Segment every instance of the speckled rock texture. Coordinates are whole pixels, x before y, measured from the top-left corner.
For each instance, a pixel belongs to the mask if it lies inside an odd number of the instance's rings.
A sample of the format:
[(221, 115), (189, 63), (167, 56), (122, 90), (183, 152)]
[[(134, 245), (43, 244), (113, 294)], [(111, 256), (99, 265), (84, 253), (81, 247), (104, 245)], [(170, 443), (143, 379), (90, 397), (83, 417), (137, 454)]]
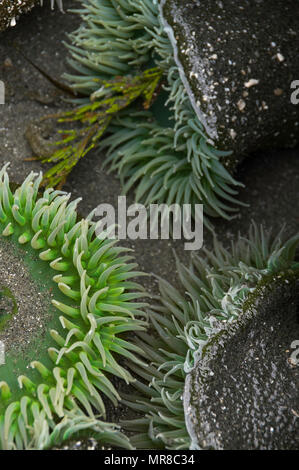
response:
[[(33, 280), (27, 267), (23, 262), (24, 253), (1, 237), (0, 242), (0, 276), (1, 288), (9, 288), (13, 293), (17, 306), (17, 311), (2, 331), (0, 326), (0, 339), (5, 345), (6, 352), (12, 351), (15, 356), (24, 357), (32, 342), (37, 335), (44, 337), (46, 333), (46, 329), (47, 323), (50, 319), (49, 310), (51, 307), (51, 300), (48, 292), (44, 287), (41, 291), (42, 280), (40, 286)], [(0, 306), (0, 324), (1, 322), (1, 304)]]
[(10, 26), (14, 26), (16, 23), (16, 18), (21, 14), (29, 11), (39, 0), (0, 0), (0, 32)]
[(299, 449), (299, 429), (298, 425), (299, 405), (298, 387), (299, 379), (299, 368), (292, 361), (292, 342), (299, 337), (299, 281), (297, 277), (280, 276), (260, 290), (254, 301), (237, 322), (234, 322), (209, 343), (203, 357), (188, 377), (185, 389), (185, 407), (189, 429), (194, 443), (202, 448), (246, 450), (256, 449), (266, 450)]
[[(17, 18), (22, 14), (27, 12), (31, 10), (34, 6), (38, 4), (43, 5), (44, 1), (42, 0), (0, 0), (0, 32), (2, 31), (10, 26), (15, 26)], [(62, 10), (62, 0), (56, 0), (56, 1), (59, 6)], [(48, 1), (52, 8), (54, 7), (55, 0)]]
[(193, 105), (210, 136), (221, 150), (233, 150), (235, 159), (254, 151), (271, 147), (292, 147), (299, 141), (299, 107), (291, 103), (291, 82), (299, 78), (299, 32), (298, 28), (299, 4), (298, 0), (278, 0), (274, 2), (263, 0), (245, 0), (241, 2), (236, 0), (217, 1), (213, 0), (161, 0), (162, 12), (167, 30), (177, 55), (177, 59), (184, 71), (185, 79)]

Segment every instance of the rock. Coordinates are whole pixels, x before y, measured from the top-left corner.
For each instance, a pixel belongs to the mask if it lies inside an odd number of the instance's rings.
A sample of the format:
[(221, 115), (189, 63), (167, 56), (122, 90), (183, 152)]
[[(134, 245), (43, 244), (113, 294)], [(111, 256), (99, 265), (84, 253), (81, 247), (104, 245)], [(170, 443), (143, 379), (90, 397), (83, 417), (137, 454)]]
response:
[[(18, 16), (31, 10), (35, 5), (40, 3), (43, 4), (43, 0), (18, 0), (17, 2), (9, 0), (2, 0), (0, 7), (0, 32), (10, 26), (15, 26)], [(62, 10), (62, 0), (56, 0), (57, 3)], [(54, 0), (51, 0), (51, 6), (54, 7)]]
[(299, 400), (298, 395), (299, 368), (292, 349), (299, 338), (299, 283), (298, 274), (288, 273), (272, 278), (259, 288), (253, 299), (247, 303), (247, 307), (241, 316), (209, 341), (200, 360), (187, 378), (184, 397), (186, 417), (189, 431), (193, 439), (193, 445), (203, 448), (224, 449), (272, 449), (297, 449), (299, 444), (298, 425)]
[(10, 58), (8, 56), (4, 61), (3, 65), (8, 68), (13, 67), (13, 64)]
[(299, 107), (291, 103), (292, 90), (291, 85), (299, 76), (299, 35), (298, 28), (299, 2), (295, 0), (279, 0), (270, 4), (264, 0), (245, 0), (237, 7), (235, 0), (220, 1), (210, 0), (161, 0), (161, 10), (167, 31), (177, 54), (177, 61), (183, 73), (185, 84), (194, 108), (202, 121), (210, 137), (221, 150), (233, 150), (235, 158), (262, 149), (272, 147), (293, 147), (299, 140)]
[(37, 2), (37, 0), (22, 0), (18, 2), (11, 2), (11, 0), (2, 0), (0, 7), (0, 32), (10, 26), (15, 26), (17, 17), (21, 14), (30, 11)]

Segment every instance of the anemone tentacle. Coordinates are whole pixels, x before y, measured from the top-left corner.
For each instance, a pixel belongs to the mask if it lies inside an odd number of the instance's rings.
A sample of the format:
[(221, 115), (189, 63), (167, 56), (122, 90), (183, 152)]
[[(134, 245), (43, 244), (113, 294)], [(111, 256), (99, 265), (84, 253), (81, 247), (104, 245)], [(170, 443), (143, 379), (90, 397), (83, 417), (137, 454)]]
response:
[(178, 276), (187, 295), (182, 295), (165, 280), (160, 280), (160, 296), (157, 303), (149, 312), (152, 327), (156, 334), (155, 338), (145, 333), (138, 333), (137, 346), (143, 348), (151, 365), (146, 368), (135, 365), (129, 366), (139, 380), (133, 385), (138, 392), (133, 396), (122, 395), (125, 403), (142, 414), (142, 418), (122, 423), (127, 429), (138, 432), (131, 440), (132, 444), (138, 448), (152, 448), (187, 449), (193, 444), (187, 429), (183, 401), (184, 386), (187, 375), (192, 371), (196, 362), (201, 359), (205, 346), (225, 325), (237, 320), (244, 311), (248, 301), (267, 277), (272, 279), (276, 274), (290, 270), (298, 271), (299, 263), (295, 261), (295, 254), (299, 241), (299, 234), (284, 243), (281, 231), (276, 237), (253, 224), (250, 229), (248, 238), (239, 237), (237, 241), (233, 242), (230, 250), (226, 249), (215, 238), (213, 251), (205, 250), (205, 256), (193, 255), (191, 266), (187, 268), (177, 261)]
[[(133, 379), (131, 375), (118, 361), (117, 357), (129, 358), (137, 364), (143, 362), (136, 356), (144, 352), (121, 337), (123, 332), (144, 330), (146, 323), (143, 308), (145, 304), (138, 299), (145, 296), (144, 289), (130, 279), (137, 276), (136, 264), (129, 262), (131, 257), (124, 253), (125, 249), (115, 246), (116, 240), (95, 236), (97, 225), (92, 219), (93, 212), (85, 219), (78, 220), (76, 209), (79, 199), (69, 202), (70, 194), (47, 188), (39, 198), (38, 193), (43, 174), (30, 173), (21, 186), (11, 192), (6, 164), (0, 171), (0, 232), (2, 237), (28, 250), (36, 261), (48, 265), (47, 273), (53, 286), (53, 303), (55, 315), (60, 320), (60, 326), (50, 331), (51, 340), (42, 347), (49, 352), (46, 364), (40, 358), (37, 350), (35, 359), (28, 364), (18, 378), (18, 386), (11, 386), (11, 376), (5, 365), (0, 365), (0, 448), (4, 449), (33, 447), (38, 448), (47, 447), (60, 438), (88, 427), (99, 439), (129, 447), (128, 440), (119, 432), (117, 427), (100, 421), (99, 417), (105, 418), (104, 396), (117, 406), (119, 394), (110, 380), (110, 376), (116, 376), (130, 383)], [(36, 373), (28, 371), (30, 366)]]

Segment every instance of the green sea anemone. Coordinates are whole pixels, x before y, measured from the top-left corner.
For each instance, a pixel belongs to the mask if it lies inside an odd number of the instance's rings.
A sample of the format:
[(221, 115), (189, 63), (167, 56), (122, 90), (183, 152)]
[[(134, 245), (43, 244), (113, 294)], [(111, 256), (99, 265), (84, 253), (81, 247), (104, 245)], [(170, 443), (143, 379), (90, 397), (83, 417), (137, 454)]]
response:
[[(35, 5), (39, 3), (43, 6), (43, 0), (22, 0), (16, 1), (6, 0), (2, 0), (0, 6), (0, 32), (5, 29), (9, 26), (14, 26), (16, 23), (16, 19), (19, 15), (27, 12), (31, 10)], [(63, 6), (63, 0), (56, 0), (57, 4), (62, 12)], [(52, 0), (51, 1), (51, 8), (54, 9), (55, 0)]]
[[(256, 15), (247, 15), (248, 1), (237, 17), (247, 34), (238, 41), (225, 34), (222, 30), (228, 16), (237, 32), (231, 11), (236, 2), (226, 2), (227, 8), (221, 2), (207, 1), (207, 7), (192, 1), (118, 0), (81, 0), (82, 7), (76, 11), (81, 15), (82, 24), (70, 37), (71, 64), (75, 73), (66, 75), (78, 97), (76, 103), (84, 106), (59, 118), (64, 121), (80, 121), (84, 125), (78, 130), (63, 131), (62, 147), (50, 157), (43, 160), (56, 164), (45, 175), (47, 184), (56, 185), (63, 182), (76, 163), (92, 148), (98, 145), (99, 149), (107, 152), (106, 165), (119, 174), (125, 193), (134, 187), (136, 201), (147, 205), (151, 203), (204, 204), (205, 215), (230, 218), (237, 209), (237, 188), (241, 185), (231, 176), (244, 153), (255, 150), (267, 142), (278, 146), (276, 133), (290, 145), (297, 141), (298, 111), (282, 91), (282, 81), (288, 82), (293, 74), (293, 65), (297, 55), (296, 47), (285, 41), (277, 28), (271, 27), (271, 35), (261, 39), (259, 35), (264, 29), (264, 20), (273, 25), (272, 16), (281, 11), (287, 28), (296, 29), (293, 12), (281, 1), (275, 3), (275, 10), (263, 15), (266, 6), (263, 1), (256, 5)], [(197, 29), (207, 35), (213, 35), (213, 48), (224, 48), (220, 65), (205, 45), (205, 38), (197, 40)], [(284, 52), (284, 60), (272, 60), (268, 45), (278, 37)], [(143, 95), (144, 87), (151, 90), (151, 100), (144, 103), (137, 99)], [(229, 65), (232, 53), (243, 60), (235, 67)], [(184, 35), (177, 44), (173, 32), (175, 24), (181, 24), (176, 36)], [(256, 80), (256, 74), (265, 76), (267, 63), (267, 72), (272, 74), (269, 80)], [(148, 77), (149, 70), (152, 74), (152, 83), (144, 82), (144, 74)], [(181, 19), (185, 11), (190, 11), (191, 20)], [(256, 17), (263, 20), (263, 27), (256, 26)], [(223, 22), (219, 21), (219, 14), (226, 15)], [(249, 75), (249, 62), (254, 79)], [(262, 110), (256, 103), (264, 103)], [(198, 44), (203, 45), (197, 53)]]
[(143, 330), (145, 326), (142, 309), (144, 304), (137, 300), (144, 295), (144, 289), (131, 279), (139, 274), (134, 269), (137, 265), (128, 262), (131, 258), (124, 248), (116, 246), (117, 240), (110, 240), (97, 232), (98, 224), (92, 221), (93, 211), (87, 218), (79, 219), (76, 212), (76, 207), (80, 199), (69, 202), (71, 194), (47, 188), (39, 197), (38, 191), (43, 174), (30, 173), (21, 186), (13, 192), (10, 187), (6, 164), (0, 172), (0, 205), (1, 295), (7, 298), (0, 312), (0, 343), (5, 349), (5, 363), (0, 365), (0, 449), (44, 448), (60, 442), (73, 434), (86, 429), (100, 441), (119, 446), (130, 447), (127, 438), (113, 425), (99, 420), (106, 418), (105, 399), (110, 400), (115, 407), (119, 400), (119, 395), (110, 378), (117, 377), (129, 383), (133, 380), (131, 375), (119, 362), (119, 358), (124, 357), (141, 364), (135, 353), (141, 352), (139, 348), (122, 338), (125, 332)]
[[(215, 366), (216, 358), (207, 370), (205, 361), (205, 354), (221, 337), (225, 328), (239, 329), (239, 325), (244, 328), (245, 319), (252, 318), (255, 303), (265, 297), (264, 286), (277, 286), (280, 280), (287, 286), (294, 279), (298, 279), (299, 262), (295, 262), (295, 253), (299, 240), (299, 234), (285, 242), (282, 239), (282, 231), (275, 237), (252, 224), (248, 239), (241, 237), (227, 251), (215, 238), (213, 251), (205, 250), (205, 256), (194, 255), (189, 269), (177, 262), (178, 273), (186, 295), (181, 294), (165, 280), (160, 280), (160, 297), (155, 307), (151, 307), (149, 314), (154, 334), (140, 332), (136, 343), (145, 353), (151, 364), (147, 368), (132, 365), (131, 369), (139, 379), (134, 385), (137, 390), (137, 394), (123, 397), (125, 403), (141, 413), (141, 418), (123, 423), (126, 428), (136, 433), (131, 440), (132, 444), (138, 448), (162, 448), (175, 449), (202, 448), (204, 440), (194, 439), (195, 430), (200, 426), (199, 408), (201, 403), (206, 404), (205, 384), (200, 388), (201, 402), (196, 397), (195, 404), (190, 397), (190, 388), (186, 387), (186, 380), (194, 384), (195, 369), (199, 369), (206, 379), (206, 371), (214, 367), (217, 372), (218, 385), (225, 382), (224, 375), (226, 370)], [(234, 408), (239, 410), (239, 416), (245, 416), (248, 424), (250, 417), (247, 410), (240, 410), (240, 394), (234, 392), (234, 401), (226, 420), (227, 434), (237, 434), (229, 423), (233, 420)], [(230, 335), (228, 340), (217, 348), (217, 358), (221, 358), (226, 350), (232, 349), (236, 363), (238, 357), (250, 352), (250, 347), (241, 342), (238, 347), (230, 348)], [(276, 334), (282, 328), (270, 311), (262, 343), (266, 343), (268, 334), (271, 342), (272, 329)], [(208, 407), (201, 415), (205, 415), (205, 439), (210, 443), (213, 429), (208, 428), (209, 420), (221, 418), (223, 411), (210, 415)], [(271, 402), (270, 395), (262, 383), (259, 393)], [(264, 317), (258, 318), (256, 331), (264, 331)], [(247, 338), (251, 338), (252, 329), (246, 326)], [(253, 377), (252, 370), (246, 369), (247, 377)], [(208, 404), (215, 399), (215, 387)], [(275, 305), (281, 307), (278, 294)], [(285, 319), (284, 310), (280, 307), (281, 317)], [(242, 370), (242, 364), (238, 363), (238, 371)], [(259, 429), (266, 431), (259, 422)], [(257, 395), (250, 398), (258, 401)], [(280, 376), (276, 374), (276, 379), (281, 380)]]

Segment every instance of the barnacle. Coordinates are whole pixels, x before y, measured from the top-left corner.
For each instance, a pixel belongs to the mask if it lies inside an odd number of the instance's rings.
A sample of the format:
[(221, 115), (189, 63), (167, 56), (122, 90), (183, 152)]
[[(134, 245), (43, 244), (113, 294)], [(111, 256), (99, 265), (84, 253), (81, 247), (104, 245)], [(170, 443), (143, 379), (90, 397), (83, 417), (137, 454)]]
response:
[[(128, 383), (132, 382), (132, 376), (118, 361), (119, 356), (141, 363), (136, 355), (140, 349), (123, 338), (122, 333), (141, 330), (145, 328), (140, 298), (144, 295), (143, 290), (132, 278), (138, 274), (134, 269), (136, 265), (128, 262), (131, 258), (122, 247), (115, 246), (117, 241), (109, 239), (97, 233), (98, 224), (92, 220), (93, 212), (86, 218), (78, 219), (76, 207), (80, 199), (69, 202), (70, 194), (48, 188), (39, 196), (38, 191), (43, 174), (30, 173), (21, 186), (12, 193), (5, 165), (0, 172), (0, 243), (2, 263), (9, 254), (13, 253), (7, 264), (9, 271), (1, 271), (2, 296), (10, 292), (16, 298), (18, 312), (13, 312), (8, 321), (1, 324), (0, 340), (6, 351), (4, 364), (0, 365), (0, 449), (27, 448), (44, 448), (60, 442), (78, 431), (87, 429), (101, 441), (120, 446), (130, 447), (128, 441), (113, 424), (105, 423), (105, 399), (109, 399), (116, 406), (120, 396), (110, 378), (116, 376)], [(22, 292), (31, 300), (33, 307), (29, 310), (30, 328), (26, 328), (25, 313), (22, 309)], [(44, 285), (41, 295), (44, 303), (40, 309), (36, 285)], [(26, 290), (26, 280), (22, 273), (28, 271), (29, 283)], [(0, 315), (11, 313), (7, 307)], [(12, 269), (12, 279), (21, 279), (9, 281), (9, 274)], [(47, 303), (50, 290), (53, 299)], [(19, 292), (17, 288), (19, 284), (25, 286)]]
[[(139, 419), (124, 422), (125, 427), (137, 433), (131, 440), (132, 444), (138, 448), (161, 448), (180, 449), (203, 445), (204, 441), (213, 441), (212, 429), (207, 426), (205, 436), (199, 443), (193, 439), (194, 429), (198, 423), (198, 408), (201, 404), (197, 398), (193, 401), (187, 395), (186, 381), (192, 373), (194, 386), (194, 368), (200, 369), (201, 373), (206, 372), (203, 361), (206, 352), (215, 343), (225, 325), (233, 325), (234, 329), (242, 321), (253, 302), (260, 299), (262, 286), (267, 285), (272, 286), (274, 281), (281, 278), (287, 283), (293, 278), (298, 279), (298, 264), (295, 260), (295, 254), (299, 239), (299, 234), (284, 243), (281, 232), (274, 237), (262, 228), (252, 225), (247, 238), (240, 237), (227, 251), (215, 238), (213, 251), (205, 250), (205, 257), (196, 255), (192, 259), (191, 268), (186, 268), (178, 262), (177, 266), (180, 280), (187, 295), (182, 295), (165, 280), (160, 280), (160, 298), (155, 307), (151, 307), (149, 313), (153, 330), (156, 336), (140, 332), (136, 344), (144, 350), (151, 364), (148, 368), (132, 365), (131, 369), (139, 379), (134, 385), (137, 391), (135, 395), (123, 396), (124, 401), (135, 410), (139, 411), (142, 415)], [(230, 431), (234, 409), (238, 409), (240, 417), (250, 421), (250, 413), (239, 408), (242, 393), (238, 394), (236, 389), (233, 403), (227, 416), (227, 433), (236, 437), (236, 433)], [(219, 387), (210, 394), (209, 406), (216, 399), (225, 370), (218, 367), (216, 372)], [(205, 411), (206, 422), (213, 416), (220, 418), (224, 412), (218, 410), (218, 414), (210, 414), (210, 408)], [(232, 347), (234, 362), (245, 351), (241, 342), (239, 354)], [(229, 347), (226, 342), (224, 347), (219, 347), (220, 352), (217, 357), (221, 358)], [(203, 404), (206, 397), (204, 385), (200, 390)], [(271, 401), (266, 391), (260, 390), (261, 396), (265, 396), (267, 401)], [(245, 378), (249, 377), (251, 372), (245, 369)], [(259, 331), (264, 323), (258, 319)], [(257, 426), (265, 435), (263, 426)], [(251, 329), (245, 333), (250, 338)], [(242, 365), (238, 365), (238, 370), (242, 370)], [(190, 402), (194, 408), (190, 412)], [(227, 384), (223, 380), (223, 388)], [(253, 436), (249, 442), (254, 442)], [(232, 388), (228, 393), (232, 395)]]
[[(10, 1), (12, 0), (2, 0), (0, 7), (0, 31), (10, 26), (14, 26), (16, 23), (16, 19), (19, 15), (28, 11), (32, 9), (35, 5), (39, 3), (43, 6), (43, 0), (22, 0), (15, 2)], [(56, 0), (56, 2), (61, 11), (63, 10), (63, 0)], [(51, 8), (54, 8), (55, 0), (51, 0)]]

